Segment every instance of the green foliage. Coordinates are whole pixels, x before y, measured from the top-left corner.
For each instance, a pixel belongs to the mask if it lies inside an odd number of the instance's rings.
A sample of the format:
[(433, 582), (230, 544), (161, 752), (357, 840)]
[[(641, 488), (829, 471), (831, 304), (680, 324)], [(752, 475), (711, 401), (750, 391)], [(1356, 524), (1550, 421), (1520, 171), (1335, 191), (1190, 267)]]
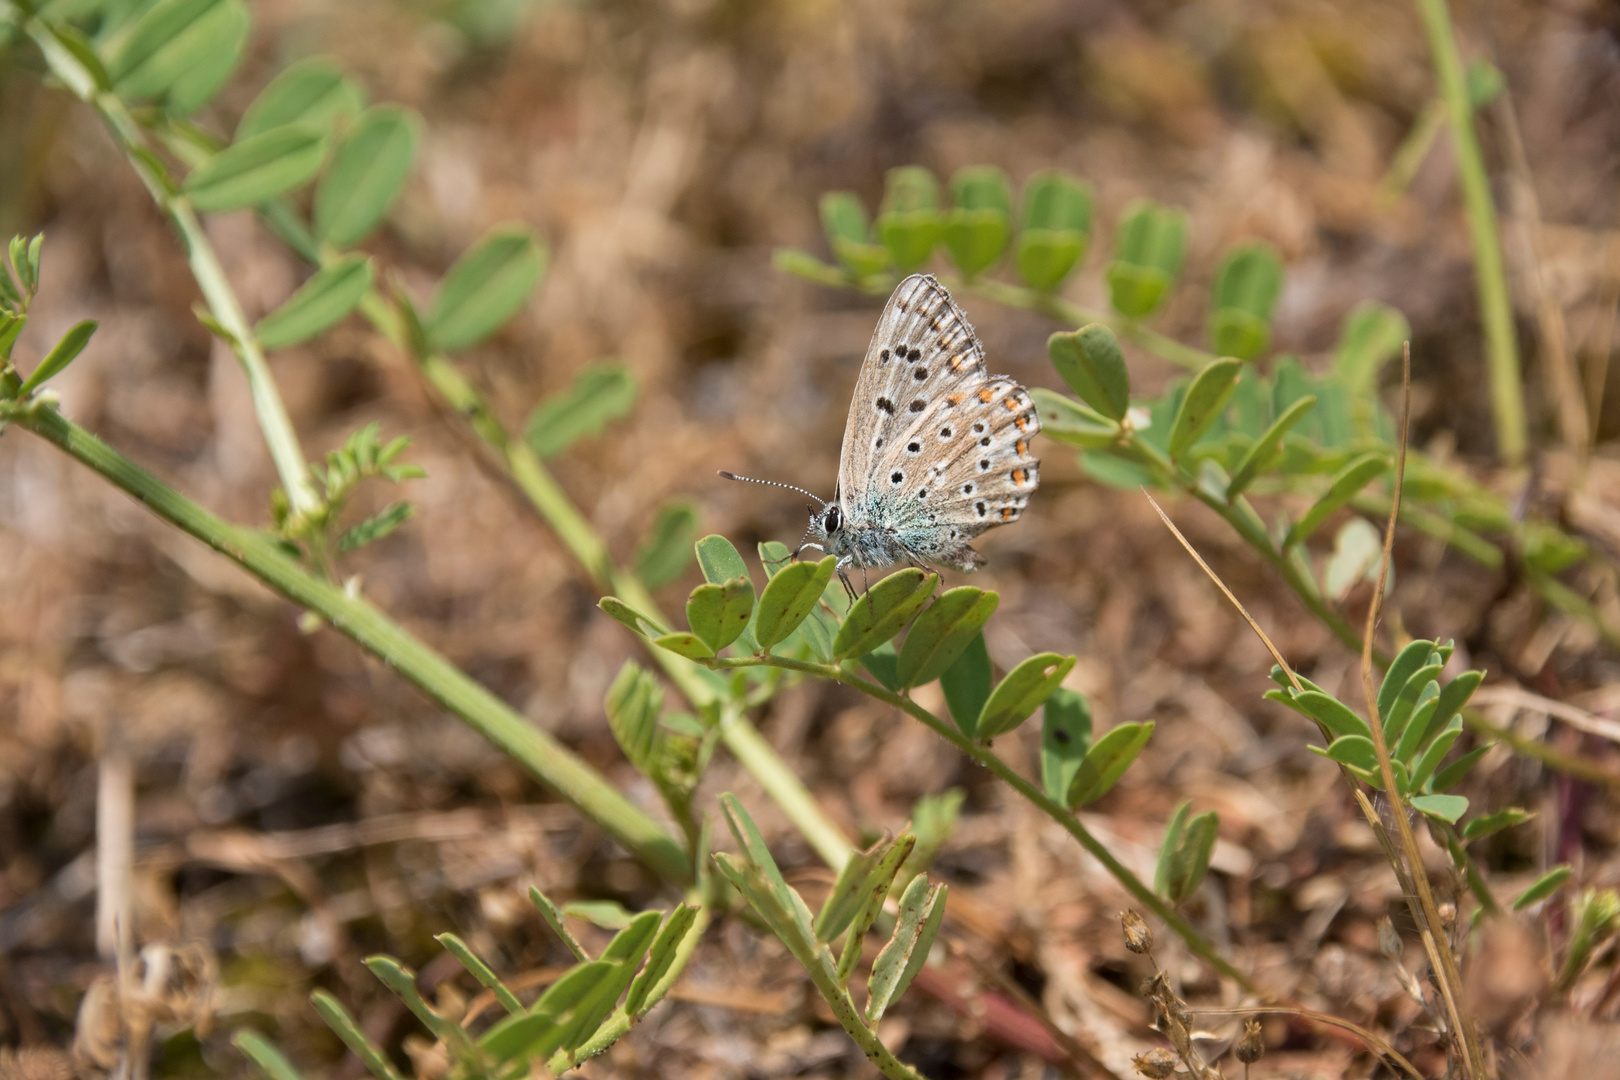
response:
[(920, 569), (909, 567), (884, 577), (859, 596), (842, 622), (833, 643), (832, 656), (838, 660), (864, 655), (893, 638), (930, 599), (939, 582), (938, 574), (926, 574)]
[(1120, 345), (1112, 330), (1101, 324), (1091, 324), (1071, 333), (1055, 333), (1048, 339), (1048, 351), (1053, 367), (1074, 392), (1097, 413), (1115, 421), (1123, 420), (1130, 406), (1129, 375)]
[(1129, 318), (1143, 319), (1154, 313), (1166, 299), (1180, 273), (1186, 245), (1187, 217), (1184, 212), (1163, 207), (1148, 199), (1134, 201), (1125, 211), (1117, 231), (1114, 256), (1106, 272), (1113, 308)]
[(26, 398), (67, 367), (79, 354), (88, 343), (98, 325), (95, 321), (86, 320), (78, 323), (64, 335), (23, 382), (16, 396)]
[[(278, 489), (273, 495), (272, 508), (278, 534), (289, 541), (301, 541), (324, 535), (330, 528), (356, 486), (364, 480), (379, 477), (396, 483), (426, 475), (420, 466), (395, 463), (409, 444), (409, 438), (401, 436), (384, 445), (380, 440), (380, 424), (373, 423), (352, 434), (342, 447), (329, 453), (324, 466), (313, 465), (309, 472), (321, 491), (320, 503), (311, 511), (293, 515), (284, 493)], [(339, 542), (342, 550), (351, 550), (385, 536), (410, 516), (411, 510), (407, 504), (395, 504), (345, 533)]]
[(371, 260), (363, 255), (351, 254), (340, 258), (317, 271), (278, 308), (260, 320), (254, 327), (254, 335), (266, 350), (282, 349), (302, 342), (328, 329), (352, 310), (372, 286), (375, 272)]
[(886, 174), (885, 196), (876, 221), (876, 232), (898, 271), (907, 274), (925, 263), (940, 239), (943, 228), (938, 180), (926, 169), (914, 165), (892, 169)]
[(1173, 903), (1182, 904), (1195, 893), (1207, 873), (1218, 831), (1218, 818), (1213, 810), (1189, 818), (1191, 801), (1187, 799), (1178, 806), (1167, 826), (1156, 867), (1154, 889)]
[(458, 259), (441, 282), (428, 311), (424, 327), (431, 347), (448, 352), (468, 347), (483, 341), (511, 318), (528, 299), (546, 268), (546, 251), (527, 226), (505, 226), (496, 229)]
[(1115, 785), (1149, 740), (1155, 726), (1153, 722), (1120, 724), (1092, 743), (1080, 760), (1063, 801), (1072, 809), (1094, 802), (1101, 798)]
[(306, 183), (320, 170), (328, 149), (328, 139), (319, 129), (299, 124), (278, 127), (229, 146), (194, 169), (186, 179), (181, 189), (199, 211), (220, 212), (258, 205)]
[(302, 1075), (273, 1043), (251, 1028), (242, 1028), (232, 1036), (232, 1042), (259, 1070), (267, 1080), (303, 1080)]
[(875, 1028), (890, 1004), (904, 993), (927, 959), (945, 914), (947, 886), (930, 884), (924, 876), (914, 878), (901, 897), (898, 918), (893, 934), (875, 959), (868, 983), (868, 1002), (864, 1016), (867, 1026)]
[(674, 581), (682, 574), (692, 557), (693, 539), (697, 522), (697, 507), (691, 500), (679, 499), (665, 504), (660, 510), (644, 542), (637, 552), (634, 563), (636, 574), (648, 588), (655, 589)]
[(579, 439), (599, 434), (608, 424), (625, 416), (633, 409), (637, 393), (636, 382), (629, 370), (619, 363), (606, 362), (589, 365), (583, 368), (568, 391), (542, 400), (531, 413), (524, 427), (524, 437), (530, 448), (541, 458), (550, 458), (562, 453)]
[(293, 124), (302, 124), (330, 134), (346, 128), (365, 106), (361, 90), (325, 57), (313, 57), (292, 63), (272, 79), (244, 112), (235, 131), (235, 141), (239, 143), (277, 127)]
[(401, 190), (409, 174), (420, 137), (421, 119), (412, 111), (396, 105), (378, 105), (365, 112), (337, 148), (330, 166), (316, 189), (313, 211), (314, 233), (319, 240), (342, 248), (359, 243), (374, 229)]
[(1015, 261), (1020, 277), (1033, 288), (1044, 291), (1054, 290), (1084, 257), (1091, 238), (1093, 193), (1090, 186), (1056, 170), (1047, 170), (1031, 175), (1024, 188), (1022, 228), (1017, 241)]
[(820, 600), (832, 577), (837, 561), (837, 556), (828, 555), (817, 563), (799, 562), (788, 565), (773, 575), (760, 597), (754, 625), (755, 638), (761, 649), (768, 650), (785, 639), (805, 621)]
[(1271, 314), (1282, 288), (1283, 268), (1279, 257), (1270, 245), (1256, 242), (1239, 246), (1224, 255), (1215, 277), (1209, 335), (1212, 349), (1219, 355), (1251, 360), (1261, 356), (1269, 344)]
[(1542, 875), (1514, 900), (1511, 906), (1514, 911), (1521, 911), (1549, 897), (1559, 889), (1572, 875), (1573, 869), (1567, 863), (1553, 868)]
[(953, 720), (962, 733), (970, 738), (982, 737), (978, 727), (981, 712), (990, 697), (993, 683), (993, 670), (981, 629), (972, 639), (963, 651), (940, 676), (940, 684)]
[(1091, 745), (1092, 717), (1089, 701), (1083, 694), (1060, 686), (1044, 704), (1041, 750), (1041, 771), (1042, 789), (1049, 798), (1065, 804), (1077, 773)]
[(1052, 696), (1072, 669), (1078, 658), (1046, 652), (1028, 658), (1016, 666), (990, 694), (977, 719), (977, 733), (980, 738), (989, 739), (1012, 730), (1020, 725)]
[(966, 648), (987, 621), (999, 602), (998, 594), (963, 585), (944, 592), (917, 618), (907, 635), (899, 653), (897, 676), (901, 686), (913, 687), (938, 679)]
[(1222, 359), (1210, 364), (1198, 373), (1183, 395), (1169, 434), (1167, 448), (1172, 461), (1183, 457), (1196, 441), (1204, 435), (1218, 419), (1237, 387), (1243, 365), (1236, 359)]
[(858, 196), (849, 192), (830, 192), (822, 197), (820, 207), (822, 224), (832, 251), (853, 277), (858, 280), (881, 272), (889, 262), (889, 252), (885, 247), (871, 242), (866, 211)]
[(1012, 211), (1010, 186), (1004, 172), (992, 166), (969, 166), (956, 171), (950, 182), (952, 207), (945, 219), (944, 241), (951, 258), (966, 278), (972, 278), (997, 262), (1007, 247), (1011, 231)]
[(116, 94), (130, 100), (158, 99), (190, 75), (192, 82), (183, 95), (179, 112), (188, 112), (201, 104), (230, 72), (217, 73), (220, 54), (239, 57), (246, 30), (247, 11), (240, 0), (160, 0), (142, 13), (133, 27), (119, 35), (118, 45), (104, 63)]

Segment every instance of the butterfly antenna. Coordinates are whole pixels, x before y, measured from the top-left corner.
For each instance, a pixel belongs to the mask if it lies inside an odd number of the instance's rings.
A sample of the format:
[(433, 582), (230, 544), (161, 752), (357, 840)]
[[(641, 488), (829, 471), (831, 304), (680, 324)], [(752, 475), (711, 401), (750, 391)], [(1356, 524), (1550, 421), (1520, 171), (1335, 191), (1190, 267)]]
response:
[(814, 494), (791, 484), (742, 476), (721, 470), (717, 474), (726, 479), (751, 482), (792, 490), (804, 494), (825, 506), (827, 502)]

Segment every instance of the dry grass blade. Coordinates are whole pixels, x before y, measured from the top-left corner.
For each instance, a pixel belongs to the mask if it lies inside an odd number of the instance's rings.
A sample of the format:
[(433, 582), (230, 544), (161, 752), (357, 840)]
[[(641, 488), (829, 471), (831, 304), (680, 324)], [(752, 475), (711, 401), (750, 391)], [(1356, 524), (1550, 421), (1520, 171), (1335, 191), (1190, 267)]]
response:
[(1182, 546), (1217, 586), (1241, 615), (1259, 638), (1298, 692), (1304, 692), (1304, 688), (1288, 663), (1263, 629), (1219, 576), (1207, 563), (1168, 517), (1158, 503), (1144, 488), (1142, 492), (1162, 521)]
[(1261, 1014), (1294, 1016), (1317, 1023), (1338, 1028), (1354, 1035), (1363, 1041), (1367, 1047), (1416, 1080), (1425, 1080), (1423, 1074), (1403, 1055), (1388, 1042), (1370, 1030), (1355, 1023), (1326, 1013), (1299, 1007), (1274, 1005), (1259, 1007), (1212, 1008), (1193, 1007), (1191, 1011), (1196, 1014), (1211, 1016), (1252, 1016)]
[[(1389, 517), (1386, 525), (1380, 568), (1369, 608), (1363, 637), (1360, 669), (1370, 729), (1385, 790), (1395, 802), (1393, 816), (1406, 869), (1403, 884), (1410, 884), (1409, 902), (1420, 930), (1462, 1054), (1464, 1074), (1472, 1080), (1481, 1080), (1486, 1074), (1477, 1032), (1461, 1011), (1462, 981), (1424, 868), (1406, 808), (1401, 803), (1377, 704), (1377, 692), (1373, 679), (1373, 645), (1389, 573), (1395, 531), (1401, 503), (1411, 418), (1411, 363), (1409, 341), (1402, 350), (1403, 399), (1396, 470)], [(1398, 861), (1395, 865), (1398, 875), (1401, 869)]]

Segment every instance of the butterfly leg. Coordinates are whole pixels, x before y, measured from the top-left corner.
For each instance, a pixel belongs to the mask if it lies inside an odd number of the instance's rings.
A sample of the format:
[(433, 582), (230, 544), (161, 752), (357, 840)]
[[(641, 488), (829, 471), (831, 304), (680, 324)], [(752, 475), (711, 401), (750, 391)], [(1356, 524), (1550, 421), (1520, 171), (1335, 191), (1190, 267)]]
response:
[[(846, 593), (852, 604), (859, 598), (852, 585), (846, 571), (846, 567), (852, 563), (853, 559), (849, 556), (844, 556), (836, 565), (836, 571)], [(863, 565), (863, 578), (866, 569)]]
[(807, 542), (802, 544), (792, 553), (791, 560), (796, 561), (803, 550), (810, 548), (826, 553), (826, 549), (820, 544), (813, 542)]

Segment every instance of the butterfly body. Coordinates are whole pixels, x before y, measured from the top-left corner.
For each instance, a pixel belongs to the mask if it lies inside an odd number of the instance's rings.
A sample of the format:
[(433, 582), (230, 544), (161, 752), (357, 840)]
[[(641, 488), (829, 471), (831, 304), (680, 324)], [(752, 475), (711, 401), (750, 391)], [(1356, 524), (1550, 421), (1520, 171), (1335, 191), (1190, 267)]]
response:
[(898, 285), (879, 320), (859, 376), (844, 435), (837, 493), (832, 501), (813, 511), (805, 545), (839, 556), (839, 570), (921, 562), (970, 572), (985, 562), (969, 542), (990, 527), (1019, 519), (1039, 481), (1039, 461), (1030, 453), (1030, 442), (1041, 426), (1028, 392), (1008, 377), (987, 374), (984, 351), (961, 310), (932, 275), (912, 275)]

